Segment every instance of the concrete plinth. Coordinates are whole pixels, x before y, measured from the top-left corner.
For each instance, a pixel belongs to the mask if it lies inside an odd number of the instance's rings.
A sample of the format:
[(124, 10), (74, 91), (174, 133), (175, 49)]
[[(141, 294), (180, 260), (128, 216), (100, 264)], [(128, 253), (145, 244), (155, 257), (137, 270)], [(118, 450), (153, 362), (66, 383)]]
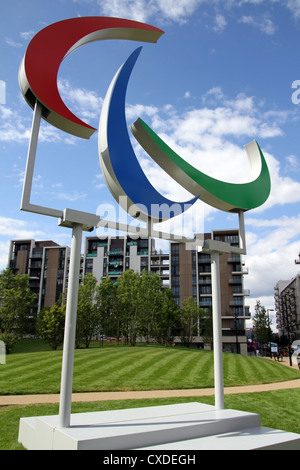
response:
[(71, 426), (67, 428), (60, 428), (58, 416), (51, 416), (24, 418), (20, 419), (19, 440), (27, 450), (112, 450), (163, 449), (167, 450), (252, 449), (274, 448), (283, 449), (300, 449), (300, 435), (261, 427), (260, 415), (227, 409), (217, 410), (213, 406), (197, 403), (173, 405), (100, 412), (71, 414)]

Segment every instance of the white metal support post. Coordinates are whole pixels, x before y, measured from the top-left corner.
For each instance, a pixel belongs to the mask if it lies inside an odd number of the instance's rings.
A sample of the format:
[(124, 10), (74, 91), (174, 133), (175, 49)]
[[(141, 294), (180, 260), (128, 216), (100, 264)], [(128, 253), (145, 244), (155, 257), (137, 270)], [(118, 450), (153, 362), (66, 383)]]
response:
[(213, 320), (213, 333), (214, 355), (214, 363), (215, 397), (215, 405), (216, 409), (224, 409), (224, 390), (222, 346), (222, 332), (221, 309), (220, 282), (219, 257), (219, 252), (211, 252), (211, 267), (212, 289), (212, 298)]
[(82, 225), (78, 224), (73, 227), (70, 258), (70, 264), (69, 279), (67, 297), (65, 327), (62, 364), (60, 402), (59, 413), (59, 426), (63, 428), (70, 427), (72, 392), (73, 373), (74, 361), (75, 338), (76, 332), (76, 322), (78, 298), (79, 279), (80, 271), (81, 248), (82, 238)]
[(25, 211), (30, 203), (30, 197), (32, 185), (36, 154), (39, 134), (40, 125), (42, 110), (42, 105), (36, 100), (34, 109), (32, 125), (31, 134), (28, 150), (27, 160), (25, 174), (23, 189), (22, 197), (21, 208), (25, 207)]
[(216, 409), (224, 409), (224, 388), (223, 365), (222, 338), (221, 300), (220, 277), (219, 256), (223, 253), (231, 253), (246, 254), (246, 243), (244, 219), (244, 211), (240, 210), (239, 213), (239, 247), (230, 246), (228, 243), (211, 240), (207, 241), (204, 246), (204, 252), (210, 253), (211, 259), (212, 298), (213, 322), (214, 366), (215, 399), (215, 405)]
[(37, 149), (40, 126), (41, 119), (42, 115), (42, 105), (37, 99), (34, 108), (33, 118), (32, 125), (31, 134), (28, 151), (27, 159), (23, 189), (20, 209), (26, 211), (59, 218), (62, 217), (62, 211), (33, 204), (30, 203), (31, 193)]

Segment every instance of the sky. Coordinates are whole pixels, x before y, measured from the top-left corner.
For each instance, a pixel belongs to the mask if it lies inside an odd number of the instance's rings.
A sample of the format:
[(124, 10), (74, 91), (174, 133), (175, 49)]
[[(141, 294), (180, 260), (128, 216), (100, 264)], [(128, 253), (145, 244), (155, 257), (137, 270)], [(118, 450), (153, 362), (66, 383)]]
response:
[[(46, 3), (41, 0), (1, 0), (0, 31), (0, 170), (1, 177), (0, 220), (0, 270), (7, 267), (9, 240), (22, 238), (51, 239), (62, 245), (71, 245), (71, 229), (59, 227), (56, 218), (19, 211), (33, 114), (20, 92), (18, 81), (19, 66), (32, 37), (45, 27), (63, 19), (87, 16), (106, 16), (124, 18), (145, 22), (162, 29), (164, 33), (156, 45), (122, 40), (95, 42), (81, 47), (66, 58), (59, 69), (58, 86), (62, 98), (73, 113), (97, 129), (104, 97), (114, 74), (133, 51), (141, 45), (143, 49), (131, 77), (126, 96), (126, 114), (129, 124), (141, 117), (183, 158), (205, 173), (222, 180), (237, 183), (246, 182), (249, 176), (249, 167), (244, 146), (256, 138), (264, 154), (270, 171), (272, 186), (270, 197), (263, 206), (245, 213), (247, 253), (243, 260), (250, 273), (245, 277), (244, 286), (252, 294), (245, 300), (253, 315), (257, 299), (268, 309), (274, 309), (274, 287), (278, 280), (290, 280), (300, 271), (295, 262), (300, 250), (300, 64), (298, 48), (300, 37), (300, 0), (54, 0)], [(98, 157), (98, 131), (88, 140), (72, 136), (43, 121), (40, 130), (31, 199), (32, 203), (58, 209), (68, 208), (99, 214), (107, 206), (118, 209), (104, 181)], [(160, 193), (176, 201), (184, 201), (192, 197), (168, 176), (133, 143), (138, 159), (148, 179)], [(196, 206), (202, 219), (199, 227), (187, 222), (188, 230), (204, 231), (239, 228), (236, 215), (216, 210), (198, 201)]]

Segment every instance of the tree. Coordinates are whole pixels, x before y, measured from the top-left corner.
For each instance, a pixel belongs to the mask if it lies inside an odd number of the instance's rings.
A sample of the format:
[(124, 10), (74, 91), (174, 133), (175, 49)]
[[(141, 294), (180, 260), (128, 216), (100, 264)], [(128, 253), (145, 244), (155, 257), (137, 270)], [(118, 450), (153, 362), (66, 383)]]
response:
[(161, 279), (157, 273), (150, 273), (144, 269), (136, 285), (137, 303), (137, 307), (139, 310), (139, 334), (144, 336), (146, 338), (146, 342), (149, 343), (151, 337), (157, 337), (160, 331), (160, 323), (162, 304), (162, 290)]
[(100, 316), (95, 301), (97, 280), (93, 274), (90, 273), (84, 276), (82, 284), (79, 286), (78, 295), (77, 317), (76, 328), (76, 347), (79, 349), (81, 341), (85, 341), (85, 347), (88, 348), (92, 337), (99, 332), (100, 324)]
[(137, 335), (144, 336), (148, 344), (151, 338), (162, 338), (166, 341), (170, 341), (178, 316), (178, 307), (171, 290), (162, 287), (161, 280), (159, 276), (144, 270), (141, 275), (137, 272), (130, 270), (126, 270), (115, 284), (110, 278), (104, 278), (97, 287), (96, 300), (97, 309), (99, 310), (101, 321), (101, 331), (110, 336), (114, 336), (118, 338), (122, 335), (135, 346)]
[(166, 345), (172, 344), (176, 331), (179, 327), (180, 323), (180, 310), (176, 301), (172, 290), (168, 288), (163, 288), (161, 291), (161, 304), (158, 323), (159, 325), (159, 333), (162, 339)]
[(32, 310), (36, 296), (30, 291), (29, 280), (28, 276), (19, 274), (14, 276), (13, 272), (8, 268), (0, 273), (0, 340), (4, 341), (6, 345), (6, 351), (9, 353), (18, 340), (26, 333), (30, 319), (30, 314)]
[(38, 330), (40, 337), (48, 342), (52, 349), (56, 350), (59, 345), (63, 343), (64, 334), (65, 316), (65, 305), (58, 301), (58, 302), (51, 307), (48, 306), (41, 310), (38, 319)]
[(255, 314), (253, 318), (253, 325), (256, 341), (260, 343), (261, 347), (267, 344), (271, 341), (272, 335), (271, 325), (272, 323), (267, 314), (265, 307), (261, 305), (260, 301), (258, 299), (255, 306)]
[(117, 304), (117, 286), (112, 280), (108, 277), (102, 279), (100, 284), (96, 287), (96, 291), (95, 298), (96, 308), (98, 312), (100, 325), (100, 333), (109, 336), (114, 336), (119, 338), (120, 334), (120, 311), (116, 308)]
[(210, 347), (210, 349), (213, 349), (213, 326), (212, 313), (212, 309), (210, 308), (204, 308), (206, 309), (202, 309), (203, 314), (202, 312), (201, 331), (201, 335), (205, 344), (208, 344)]
[(136, 339), (140, 329), (139, 307), (140, 297), (138, 294), (139, 282), (140, 277), (139, 273), (132, 270), (126, 270), (118, 280), (117, 287), (117, 307), (119, 311), (121, 322), (121, 329), (123, 333), (130, 342), (133, 347), (136, 343)]
[(185, 345), (189, 345), (193, 340), (193, 338), (197, 332), (197, 326), (200, 319), (202, 313), (202, 309), (198, 306), (197, 301), (193, 297), (189, 297), (183, 301), (183, 305), (181, 309), (181, 315), (180, 319), (181, 325), (181, 340)]

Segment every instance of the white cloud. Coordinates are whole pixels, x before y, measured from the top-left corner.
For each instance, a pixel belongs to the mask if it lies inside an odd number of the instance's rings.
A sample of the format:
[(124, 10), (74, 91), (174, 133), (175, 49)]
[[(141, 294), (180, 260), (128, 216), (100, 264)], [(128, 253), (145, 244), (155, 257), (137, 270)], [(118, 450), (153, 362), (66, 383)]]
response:
[[(284, 216), (278, 219), (262, 220), (249, 217), (245, 217), (246, 227), (247, 253), (245, 259), (246, 265), (249, 269), (249, 274), (245, 278), (245, 287), (251, 289), (251, 297), (258, 298), (264, 295), (268, 292), (273, 292), (276, 284), (279, 280), (289, 280), (297, 274), (298, 269), (294, 261), (297, 257), (299, 250), (299, 243), (298, 239), (300, 228), (300, 214), (292, 217)], [(252, 226), (259, 234), (259, 236), (251, 231)]]
[(23, 44), (15, 41), (7, 37), (5, 39), (6, 44), (7, 44), (12, 47), (17, 48), (22, 48), (23, 46)]
[[(31, 119), (27, 117), (21, 116), (20, 111), (4, 106), (0, 106), (0, 141), (4, 142), (21, 143), (25, 143), (29, 142), (31, 131)], [(63, 140), (63, 136), (62, 132), (46, 123), (42, 121), (40, 128), (39, 140), (42, 142), (60, 142)]]
[(10, 241), (15, 239), (22, 240), (20, 239), (29, 240), (33, 239), (36, 240), (52, 240), (59, 244), (70, 246), (71, 240), (71, 232), (67, 229), (59, 228), (58, 232), (55, 227), (57, 227), (57, 222), (53, 225), (49, 222), (49, 218), (39, 220), (35, 223), (26, 216), (26, 220), (16, 218), (0, 216), (0, 271), (6, 268), (8, 264), (9, 247)]
[(146, 22), (148, 18), (156, 12), (157, 8), (155, 2), (150, 1), (147, 9), (146, 1), (142, 0), (106, 0), (102, 1), (97, 1), (100, 7), (102, 13), (108, 16), (114, 16), (122, 18), (129, 18), (137, 21)]
[(147, 117), (152, 117), (158, 113), (158, 108), (154, 106), (147, 106), (139, 104), (133, 105), (130, 104), (126, 106), (126, 118), (130, 121), (134, 120), (138, 117), (144, 116)]
[[(275, 309), (274, 302), (274, 287), (279, 280), (289, 280), (296, 276), (299, 269), (295, 263), (299, 250), (299, 242), (297, 239), (299, 235), (300, 225), (300, 214), (291, 217), (285, 216), (275, 219), (269, 219), (263, 220), (245, 216), (246, 228), (247, 254), (244, 258), (246, 266), (249, 270), (249, 274), (244, 277), (244, 287), (250, 290), (250, 297), (246, 299), (246, 305), (250, 305), (250, 310), (253, 317), (255, 302), (259, 299), (266, 309)], [(276, 327), (275, 313), (271, 311), (272, 325), (274, 331)], [(256, 230), (255, 234), (252, 230)]]
[[(123, 18), (129, 18), (137, 21), (146, 22), (153, 16), (158, 16), (162, 20), (171, 20), (180, 23), (184, 22), (195, 12), (199, 5), (207, 3), (207, 0), (126, 0), (96, 0), (96, 3), (99, 5), (101, 14)], [(78, 3), (82, 0), (72, 0)]]
[(300, 182), (297, 181), (288, 176), (282, 176), (282, 171), (280, 163), (275, 157), (267, 152), (263, 152), (267, 162), (271, 177), (271, 192), (269, 198), (263, 206), (256, 209), (253, 212), (259, 213), (276, 205), (281, 206), (292, 203), (300, 202)]
[(258, 29), (262, 32), (268, 35), (274, 35), (277, 29), (273, 22), (270, 18), (256, 19), (252, 16), (243, 16), (240, 20), (241, 23), (250, 25)]
[(96, 92), (82, 88), (74, 88), (67, 79), (60, 79), (58, 82), (58, 88), (64, 102), (70, 105), (70, 109), (72, 108), (74, 113), (78, 115), (82, 120), (89, 120), (99, 118), (103, 102), (103, 99), (96, 94)]
[(227, 24), (227, 22), (225, 16), (221, 14), (217, 14), (215, 20), (215, 25), (213, 28), (214, 31), (219, 32), (223, 31)]
[(30, 239), (36, 237), (44, 237), (46, 234), (42, 231), (28, 228), (28, 223), (22, 220), (5, 217), (0, 216), (0, 236), (3, 237), (18, 238)]
[(298, 0), (288, 0), (284, 3), (286, 3), (286, 7), (290, 10), (295, 18), (298, 19), (300, 18), (300, 1)]
[[(82, 88), (76, 88), (72, 87), (69, 81), (65, 79), (58, 80), (58, 85), (61, 95), (67, 106), (84, 121), (90, 121), (94, 119), (98, 122), (104, 100), (93, 91)], [(19, 109), (18, 110), (5, 106), (0, 106), (0, 141), (4, 142), (23, 143), (28, 143), (31, 135), (31, 118), (22, 116)], [(73, 146), (76, 142), (76, 138), (67, 134), (42, 120), (40, 125), (39, 142), (58, 143), (63, 142)]]
[(203, 0), (181, 0), (180, 2), (177, 0), (157, 0), (153, 4), (157, 4), (158, 9), (168, 18), (179, 22), (184, 20), (188, 17), (192, 15), (197, 8), (199, 4), (204, 3)]
[(55, 195), (58, 199), (64, 200), (66, 201), (73, 202), (87, 198), (87, 194), (74, 190), (70, 192), (60, 192)]
[(24, 32), (20, 32), (20, 34), (21, 38), (25, 40), (27, 42), (31, 40), (35, 34), (35, 31), (31, 30)]
[(299, 172), (300, 170), (300, 164), (299, 159), (297, 156), (293, 155), (288, 155), (290, 156), (285, 157), (286, 162), (285, 171)]
[[(243, 16), (243, 22), (253, 26), (268, 35), (274, 35), (277, 29), (271, 17), (272, 11), (270, 7), (276, 3), (280, 6), (289, 10), (296, 21), (300, 18), (300, 0), (197, 0), (98, 0), (73, 0), (74, 3), (94, 3), (98, 5), (100, 13), (109, 16), (128, 18), (139, 21), (146, 22), (155, 16), (162, 22), (169, 20), (179, 23), (184, 23), (193, 15), (200, 6), (213, 6), (216, 14), (214, 26), (210, 25), (211, 29), (219, 32), (223, 30), (227, 24), (226, 18), (223, 13), (247, 6), (257, 14), (257, 6), (262, 8), (260, 16), (256, 17), (250, 14)], [(11, 45), (15, 47), (19, 45), (11, 40)], [(222, 13), (222, 6), (224, 10)]]

